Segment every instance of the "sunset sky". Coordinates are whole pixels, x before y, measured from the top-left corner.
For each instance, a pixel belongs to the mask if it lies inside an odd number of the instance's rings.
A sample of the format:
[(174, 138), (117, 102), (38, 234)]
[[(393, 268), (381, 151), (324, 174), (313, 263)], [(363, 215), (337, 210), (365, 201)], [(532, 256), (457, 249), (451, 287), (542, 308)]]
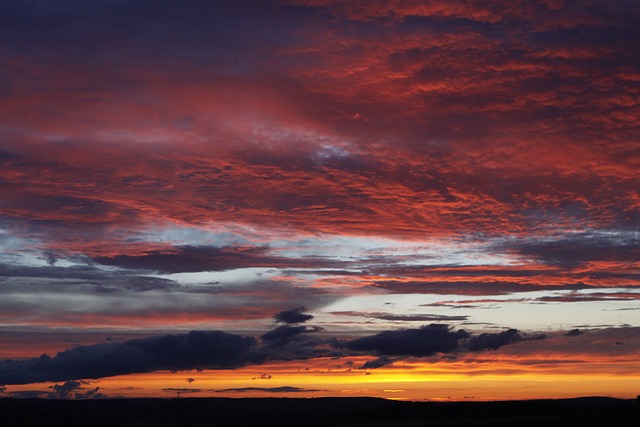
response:
[(0, 2), (0, 397), (132, 397), (367, 396), (419, 400), (479, 400), (600, 395), (628, 398), (640, 394), (640, 2), (633, 0), (423, 0), (364, 0), (216, 1), (194, 0), (4, 0)]

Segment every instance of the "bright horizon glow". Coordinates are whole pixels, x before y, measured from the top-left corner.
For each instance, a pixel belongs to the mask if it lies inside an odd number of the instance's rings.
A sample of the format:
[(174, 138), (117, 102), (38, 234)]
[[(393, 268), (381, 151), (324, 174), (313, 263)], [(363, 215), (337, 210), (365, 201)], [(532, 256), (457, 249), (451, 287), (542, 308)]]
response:
[[(634, 398), (640, 376), (620, 373), (611, 376), (606, 363), (594, 363), (587, 373), (575, 373), (575, 367), (549, 370), (542, 368), (523, 373), (520, 365), (508, 362), (468, 368), (462, 363), (441, 364), (409, 363), (403, 366), (370, 370), (349, 370), (335, 367), (335, 361), (320, 359), (307, 362), (303, 365), (296, 363), (269, 364), (256, 367), (234, 370), (162, 372), (111, 377), (88, 381), (79, 390), (100, 387), (101, 392), (112, 397), (161, 397), (165, 398), (186, 397), (296, 397), (365, 396), (419, 401), (423, 400), (432, 401), (444, 400), (457, 401), (471, 400), (476, 401), (568, 398), (584, 396), (584, 390), (589, 388), (594, 396), (605, 396), (624, 399)], [(16, 392), (31, 390), (49, 391), (48, 383), (11, 387)], [(640, 364), (635, 360), (624, 363), (624, 368), (632, 372), (639, 372)], [(296, 387), (297, 391), (277, 392), (281, 387)], [(506, 369), (514, 372), (505, 374)]]

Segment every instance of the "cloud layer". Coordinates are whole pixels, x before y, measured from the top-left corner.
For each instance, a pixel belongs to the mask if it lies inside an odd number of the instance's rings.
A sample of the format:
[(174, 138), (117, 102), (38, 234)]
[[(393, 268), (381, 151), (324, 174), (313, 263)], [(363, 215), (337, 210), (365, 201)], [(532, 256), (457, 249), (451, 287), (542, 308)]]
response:
[(256, 345), (255, 339), (217, 331), (193, 331), (186, 334), (177, 334), (139, 339), (118, 343), (108, 343), (77, 347), (59, 353), (52, 357), (44, 354), (38, 358), (23, 360), (5, 360), (0, 363), (0, 384), (21, 384), (50, 381), (60, 381), (111, 376), (131, 373), (148, 372), (159, 370), (210, 369), (231, 368), (261, 361), (263, 357), (253, 352)]
[[(192, 331), (186, 334), (176, 334), (77, 347), (60, 352), (53, 357), (44, 354), (37, 358), (18, 360), (0, 360), (0, 384), (26, 384), (40, 382), (68, 381), (63, 385), (54, 385), (54, 392), (63, 398), (81, 384), (75, 381), (127, 374), (169, 370), (229, 369), (249, 365), (257, 365), (270, 360), (308, 359), (337, 355), (330, 347), (342, 348), (365, 354), (422, 357), (458, 352), (494, 349), (520, 341), (523, 337), (514, 329), (496, 334), (484, 334), (473, 337), (463, 330), (453, 331), (449, 326), (442, 324), (430, 324), (417, 329), (394, 330), (343, 342), (325, 336), (316, 340), (294, 340), (310, 332), (316, 332), (319, 328), (283, 325), (261, 336), (262, 346), (255, 338), (219, 331)], [(392, 363), (391, 359), (381, 357), (363, 364), (362, 369), (377, 368)]]

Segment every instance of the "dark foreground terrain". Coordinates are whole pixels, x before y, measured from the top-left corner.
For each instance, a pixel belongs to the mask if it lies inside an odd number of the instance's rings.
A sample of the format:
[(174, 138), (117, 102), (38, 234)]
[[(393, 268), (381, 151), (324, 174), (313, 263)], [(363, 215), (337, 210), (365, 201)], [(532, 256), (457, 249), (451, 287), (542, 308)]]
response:
[(262, 426), (304, 427), (309, 426), (393, 426), (397, 427), (420, 426), (640, 426), (640, 406), (639, 401), (592, 397), (579, 399), (489, 402), (458, 402), (446, 403), (424, 402), (402, 402), (369, 398), (332, 398), (300, 399), (280, 398), (246, 399), (207, 398), (161, 399), (50, 400), (32, 399), (0, 399), (0, 426), (54, 426), (58, 427), (87, 426), (194, 426), (231, 426), (235, 427)]

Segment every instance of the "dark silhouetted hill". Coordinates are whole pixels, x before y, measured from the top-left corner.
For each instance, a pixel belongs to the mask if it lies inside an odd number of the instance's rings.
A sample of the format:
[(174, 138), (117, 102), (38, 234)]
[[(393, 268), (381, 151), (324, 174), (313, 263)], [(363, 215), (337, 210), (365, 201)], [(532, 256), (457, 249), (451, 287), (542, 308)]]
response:
[(292, 427), (315, 427), (326, 426), (345, 427), (474, 426), (619, 426), (640, 427), (640, 405), (638, 401), (595, 397), (574, 399), (485, 402), (403, 402), (371, 398), (321, 398), (309, 399), (287, 398), (235, 399), (219, 398), (147, 399), (53, 400), (0, 398), (0, 426), (58, 427), (119, 426), (125, 427), (164, 426), (198, 427), (205, 426), (256, 427), (269, 426)]

